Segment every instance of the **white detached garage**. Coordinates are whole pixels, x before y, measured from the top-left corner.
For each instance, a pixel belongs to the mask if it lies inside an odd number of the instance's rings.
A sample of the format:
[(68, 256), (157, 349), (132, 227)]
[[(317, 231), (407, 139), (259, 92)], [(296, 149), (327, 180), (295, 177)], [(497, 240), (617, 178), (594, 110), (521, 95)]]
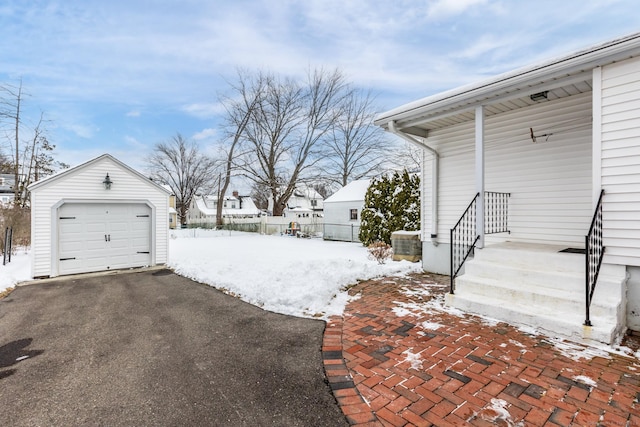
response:
[(107, 153), (83, 164), (33, 184), (29, 187), (31, 200), (32, 277), (52, 277), (62, 275), (165, 264), (168, 257), (168, 218), (169, 192)]

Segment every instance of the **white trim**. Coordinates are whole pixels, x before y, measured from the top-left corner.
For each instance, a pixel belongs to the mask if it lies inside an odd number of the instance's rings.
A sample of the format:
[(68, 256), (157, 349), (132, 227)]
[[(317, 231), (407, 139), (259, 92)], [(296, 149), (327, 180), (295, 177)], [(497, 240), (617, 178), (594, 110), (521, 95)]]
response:
[(476, 191), (478, 195), (476, 214), (476, 231), (479, 237), (477, 245), (478, 248), (483, 248), (485, 239), (484, 228), (484, 200), (485, 178), (484, 143), (485, 136), (484, 110), (484, 106), (478, 106), (475, 110), (475, 173)]
[(165, 193), (170, 195), (171, 191), (167, 189), (163, 186), (149, 179), (142, 174), (109, 154), (104, 154), (86, 162), (69, 169), (64, 170), (58, 173), (33, 183), (28, 187), (29, 191), (33, 191), (33, 190), (57, 180), (62, 177), (66, 176), (80, 169), (83, 169), (106, 158), (112, 161), (143, 181), (148, 183), (160, 189)]
[(600, 195), (602, 184), (602, 67), (597, 67), (593, 69), (592, 87), (592, 174), (592, 207), (595, 208)]

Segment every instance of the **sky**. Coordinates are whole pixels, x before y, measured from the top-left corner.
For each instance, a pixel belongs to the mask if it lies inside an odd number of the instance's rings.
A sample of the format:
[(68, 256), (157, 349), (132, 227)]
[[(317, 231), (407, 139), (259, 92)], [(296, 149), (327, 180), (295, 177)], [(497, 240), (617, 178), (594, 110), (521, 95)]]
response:
[[(223, 136), (219, 126), (224, 113), (218, 97), (227, 94), (238, 70), (265, 71), (302, 79), (310, 68), (340, 69), (355, 86), (373, 91), (379, 113), (427, 96), (639, 31), (640, 17), (635, 0), (213, 0), (57, 0), (1, 0), (0, 5), (0, 85), (22, 85), (26, 95), (23, 105), (25, 128), (32, 127), (43, 112), (50, 141), (56, 145), (56, 158), (73, 166), (107, 152), (142, 172), (155, 144), (168, 140), (178, 133), (199, 143), (202, 151), (212, 153)], [(7, 137), (0, 134), (0, 151), (7, 153), (11, 146)]]

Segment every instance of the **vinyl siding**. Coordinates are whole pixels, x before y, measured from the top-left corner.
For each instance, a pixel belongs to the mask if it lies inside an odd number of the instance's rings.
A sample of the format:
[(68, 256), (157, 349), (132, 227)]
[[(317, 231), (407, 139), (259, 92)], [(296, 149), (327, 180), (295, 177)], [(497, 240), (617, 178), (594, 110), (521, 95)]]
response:
[[(359, 241), (358, 236), (361, 219), (361, 212), (364, 206), (364, 200), (359, 201), (353, 201), (325, 202), (323, 214), (324, 216), (323, 222), (324, 238), (328, 240)], [(351, 209), (357, 209), (358, 213), (358, 220), (350, 220), (350, 213)]]
[[(485, 121), (485, 190), (511, 193), (509, 205), (509, 240), (574, 245), (583, 245), (585, 234), (589, 226), (591, 214), (591, 169), (592, 165), (591, 132), (591, 92), (487, 117)], [(438, 228), (439, 240), (448, 242), (450, 229), (458, 220), (475, 194), (475, 129), (473, 121), (432, 132), (426, 142), (440, 152), (439, 224)], [(431, 183), (423, 185), (424, 237), (430, 235)], [(423, 177), (431, 177), (431, 161), (424, 161)], [(531, 138), (530, 127), (536, 135), (551, 134), (548, 138), (540, 136), (535, 144)], [(497, 239), (488, 235), (488, 241)]]
[[(107, 157), (80, 167), (35, 188), (31, 191), (32, 205), (32, 275), (36, 277), (49, 276), (53, 272), (52, 257), (56, 236), (52, 236), (52, 207), (62, 201), (122, 202), (127, 201), (147, 202), (155, 208), (155, 260), (155, 264), (163, 264), (167, 262), (168, 254), (168, 195), (154, 185), (116, 163)], [(111, 190), (105, 190), (102, 183), (107, 172), (113, 182)]]
[(605, 195), (603, 201), (604, 243), (606, 247), (606, 262), (615, 264), (640, 266), (640, 60), (636, 58), (606, 66), (602, 68), (601, 101), (601, 180)]

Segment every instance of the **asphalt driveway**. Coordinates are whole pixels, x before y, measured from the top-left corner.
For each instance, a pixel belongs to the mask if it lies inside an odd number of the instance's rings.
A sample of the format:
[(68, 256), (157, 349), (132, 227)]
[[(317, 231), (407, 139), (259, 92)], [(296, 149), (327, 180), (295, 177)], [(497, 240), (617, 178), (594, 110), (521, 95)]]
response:
[(320, 353), (324, 322), (270, 313), (163, 269), (87, 277), (77, 277), (20, 287), (0, 302), (0, 426), (45, 425), (172, 425), (343, 426), (348, 425), (326, 382)]

